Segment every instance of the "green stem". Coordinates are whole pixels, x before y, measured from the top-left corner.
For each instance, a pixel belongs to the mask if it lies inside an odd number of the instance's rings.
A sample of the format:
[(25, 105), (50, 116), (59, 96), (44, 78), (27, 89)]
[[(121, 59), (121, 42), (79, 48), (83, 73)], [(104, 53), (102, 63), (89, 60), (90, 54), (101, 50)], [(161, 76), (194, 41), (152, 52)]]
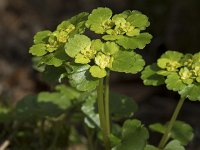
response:
[(183, 97), (181, 97), (172, 116), (170, 121), (165, 132), (165, 133), (162, 138), (159, 144), (158, 148), (162, 150), (166, 144), (169, 139), (170, 133), (171, 130), (174, 124), (181, 109), (181, 108), (183, 105), (185, 98)]
[(108, 131), (106, 127), (106, 118), (105, 113), (104, 98), (104, 93), (103, 88), (104, 90), (103, 83), (103, 78), (101, 79), (99, 79), (99, 85), (97, 91), (97, 99), (98, 107), (100, 122), (101, 129), (103, 134), (103, 138), (106, 149), (107, 150), (109, 150), (110, 149), (109, 144), (109, 140), (107, 135), (107, 131)]
[(109, 104), (109, 80), (110, 72), (108, 72), (106, 77), (105, 84), (105, 110), (106, 122), (106, 126), (107, 132), (106, 136), (109, 136), (110, 134), (110, 119)]

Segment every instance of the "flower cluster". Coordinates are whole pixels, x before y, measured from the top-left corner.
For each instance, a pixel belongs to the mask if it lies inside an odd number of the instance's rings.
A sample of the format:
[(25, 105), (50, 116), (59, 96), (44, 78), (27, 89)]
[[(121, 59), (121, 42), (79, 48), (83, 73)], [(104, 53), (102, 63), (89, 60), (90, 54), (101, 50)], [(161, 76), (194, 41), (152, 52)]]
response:
[(144, 84), (149, 85), (154, 85), (154, 86), (165, 83), (168, 89), (170, 90), (177, 91), (183, 96), (187, 97), (192, 100), (200, 100), (200, 95), (198, 94), (200, 90), (200, 52), (193, 55), (191, 54), (185, 54), (185, 55), (179, 52), (173, 51), (168, 51), (162, 55), (157, 61), (158, 62), (154, 64), (146, 67), (144, 71), (142, 73), (142, 79), (144, 80)]
[(110, 9), (106, 8), (99, 8), (94, 10), (93, 11), (91, 15), (90, 15), (88, 20), (86, 23), (87, 27), (91, 29), (93, 31), (99, 34), (119, 35), (126, 35), (131, 37), (134, 36), (139, 35), (141, 30), (144, 30), (147, 26), (148, 28), (149, 24), (147, 16), (144, 15), (138, 11), (125, 11), (119, 14), (112, 16), (112, 12)]
[[(90, 72), (93, 77), (102, 78), (106, 76), (106, 68), (112, 69), (113, 55), (116, 53), (120, 50), (120, 48), (117, 44), (113, 42), (109, 42), (103, 43), (100, 39), (94, 40), (92, 40), (88, 37), (84, 35), (75, 35), (74, 37), (70, 39), (68, 43), (66, 43), (65, 48), (67, 54), (71, 57), (75, 59), (75, 63), (84, 64), (89, 64), (91, 65)], [(76, 43), (79, 42), (79, 44)]]
[(189, 54), (183, 55), (182, 53), (174, 51), (167, 51), (166, 53), (161, 56), (161, 58), (159, 58), (157, 63), (158, 67), (162, 68), (164, 70), (158, 71), (158, 74), (167, 76), (173, 73), (176, 73), (182, 81), (183, 83), (188, 84), (188, 85), (196, 82), (200, 83), (200, 53), (193, 54), (195, 55)]
[(68, 41), (70, 33), (74, 30), (75, 30), (75, 26), (69, 23), (68, 25), (62, 28), (60, 27), (55, 31), (54, 32), (48, 31), (42, 31), (37, 33), (34, 37), (35, 41), (34, 40), (35, 44), (30, 48), (30, 52), (35, 55), (38, 56), (42, 56), (49, 52), (53, 52), (59, 48), (59, 46), (60, 46)]
[[(125, 11), (119, 14), (113, 15), (111, 10), (108, 8), (101, 8), (94, 9), (91, 14), (83, 12), (59, 24), (56, 30), (52, 32), (50, 31), (42, 31), (37, 33), (34, 37), (34, 45), (30, 49), (30, 53), (38, 58), (38, 65), (48, 66), (49, 65), (56, 67), (62, 67), (67, 69), (72, 68), (72, 72), (63, 73), (61, 76), (67, 76), (72, 84), (80, 89), (94, 89), (98, 79), (106, 76), (108, 70), (127, 73), (136, 73), (142, 70), (145, 64), (145, 63), (141, 56), (133, 51), (136, 49), (143, 49), (150, 41), (152, 37), (148, 32), (141, 32), (149, 26), (148, 18), (139, 11)], [(85, 34), (87, 29), (103, 36), (98, 39), (92, 39), (87, 35)], [(81, 76), (81, 80), (75, 79), (78, 75)], [(83, 85), (88, 87), (81, 88)]]

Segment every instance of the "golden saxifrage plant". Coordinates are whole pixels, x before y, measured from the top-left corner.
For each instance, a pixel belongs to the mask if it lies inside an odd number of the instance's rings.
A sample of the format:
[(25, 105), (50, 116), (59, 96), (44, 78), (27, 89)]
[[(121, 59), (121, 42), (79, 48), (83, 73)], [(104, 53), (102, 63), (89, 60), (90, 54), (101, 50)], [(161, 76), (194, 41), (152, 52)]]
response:
[[(153, 130), (163, 133), (164, 135), (158, 147), (148, 145), (149, 134), (147, 128), (144, 127), (138, 119), (130, 119), (135, 111), (136, 107), (129, 102), (126, 97), (121, 97), (121, 102), (116, 109), (118, 102), (114, 100), (120, 98), (109, 92), (109, 83), (110, 73), (114, 72), (118, 72), (135, 74), (143, 70), (145, 63), (141, 55), (135, 52), (136, 49), (143, 49), (152, 40), (152, 35), (145, 31), (150, 24), (147, 16), (136, 10), (131, 11), (127, 10), (118, 14), (113, 14), (109, 8), (100, 7), (93, 10), (90, 14), (85, 12), (79, 14), (67, 20), (60, 23), (57, 27), (55, 31), (44, 30), (37, 33), (34, 37), (34, 43), (29, 52), (35, 57), (35, 61), (37, 68), (44, 72), (48, 72), (49, 65), (54, 72), (58, 72), (59, 81), (62, 82), (66, 77), (70, 85), (78, 90), (82, 94), (88, 95), (89, 98), (83, 102), (82, 111), (86, 114), (85, 123), (89, 128), (100, 129), (102, 136), (103, 144), (106, 150), (156, 150), (160, 149), (169, 150), (182, 150), (187, 143), (192, 139), (193, 135), (191, 126), (181, 121), (175, 121), (185, 98), (192, 100), (200, 100), (199, 92), (200, 87), (199, 83), (200, 79), (200, 74), (199, 70), (200, 64), (200, 58), (199, 53), (194, 55), (188, 54), (184, 55), (178, 52), (173, 51), (169, 51), (162, 55), (156, 64), (146, 67), (142, 73), (142, 77), (145, 85), (155, 85), (166, 84), (168, 89), (176, 91), (181, 95), (181, 99), (178, 105), (172, 120), (168, 125), (154, 124), (149, 127)], [(129, 119), (124, 122), (122, 127), (114, 122), (118, 117)], [(183, 135), (190, 134), (191, 136), (187, 138), (180, 138), (180, 133)], [(175, 126), (180, 129), (178, 133), (174, 130)], [(98, 112), (95, 112), (95, 104), (97, 104)], [(119, 130), (114, 132), (117, 126)], [(181, 128), (183, 126), (186, 128)]]

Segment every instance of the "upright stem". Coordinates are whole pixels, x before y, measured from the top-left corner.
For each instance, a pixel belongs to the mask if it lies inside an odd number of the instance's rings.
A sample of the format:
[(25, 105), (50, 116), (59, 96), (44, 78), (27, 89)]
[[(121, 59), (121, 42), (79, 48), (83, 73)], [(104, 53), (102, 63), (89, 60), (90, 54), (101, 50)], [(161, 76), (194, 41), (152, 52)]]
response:
[(108, 72), (105, 80), (105, 110), (106, 122), (107, 136), (109, 136), (110, 132), (110, 119), (109, 104), (109, 80), (110, 72)]
[(169, 139), (170, 133), (171, 130), (174, 124), (181, 109), (181, 108), (183, 105), (185, 98), (186, 97), (181, 97), (172, 116), (170, 121), (165, 132), (165, 133), (162, 138), (159, 144), (158, 148), (162, 150), (166, 144)]
[(100, 125), (102, 130), (104, 143), (106, 148), (106, 150), (109, 150), (110, 148), (109, 143), (109, 139), (107, 133), (108, 130), (107, 129), (106, 119), (105, 112), (104, 94), (103, 88), (104, 90), (103, 83), (103, 79), (99, 79), (99, 85), (97, 91), (97, 95), (98, 99), (97, 97), (98, 108), (100, 121)]

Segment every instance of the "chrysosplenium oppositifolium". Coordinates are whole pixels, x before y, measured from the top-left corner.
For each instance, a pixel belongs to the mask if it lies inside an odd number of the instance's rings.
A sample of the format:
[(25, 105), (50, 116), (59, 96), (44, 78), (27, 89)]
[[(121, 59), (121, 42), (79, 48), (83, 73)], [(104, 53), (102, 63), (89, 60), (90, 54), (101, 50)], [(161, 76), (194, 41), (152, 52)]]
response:
[(157, 63), (155, 63), (146, 67), (144, 71), (142, 73), (142, 79), (144, 80), (144, 84), (147, 85), (152, 85), (157, 86), (161, 84), (166, 84), (167, 89), (171, 90), (176, 91), (183, 97), (187, 98), (194, 101), (195, 100), (199, 100), (200, 102), (200, 52), (197, 53), (193, 55), (191, 54), (185, 54), (185, 55), (179, 52), (173, 51), (166, 51), (157, 61)]
[[(37, 57), (37, 65), (40, 66), (46, 67), (50, 65), (56, 68), (63, 67), (67, 70), (61, 73), (61, 76), (68, 77), (70, 84), (79, 90), (86, 91), (95, 89), (98, 84), (98, 79), (105, 77), (109, 70), (118, 72), (131, 73), (136, 73), (142, 70), (145, 64), (142, 56), (134, 52), (135, 49), (143, 49), (150, 41), (152, 37), (149, 33), (145, 32), (145, 30), (150, 24), (147, 16), (138, 11), (132, 11), (128, 10), (121, 13), (113, 15), (112, 11), (108, 8), (104, 8), (100, 7), (100, 8), (95, 9), (89, 14), (85, 12), (79, 14), (65, 21), (61, 22), (53, 32), (48, 30), (38, 32), (34, 37), (34, 45), (31, 47), (29, 52), (33, 55)], [(96, 34), (101, 35), (101, 38), (97, 39), (91, 39), (88, 35), (84, 34), (86, 30), (89, 30)]]

